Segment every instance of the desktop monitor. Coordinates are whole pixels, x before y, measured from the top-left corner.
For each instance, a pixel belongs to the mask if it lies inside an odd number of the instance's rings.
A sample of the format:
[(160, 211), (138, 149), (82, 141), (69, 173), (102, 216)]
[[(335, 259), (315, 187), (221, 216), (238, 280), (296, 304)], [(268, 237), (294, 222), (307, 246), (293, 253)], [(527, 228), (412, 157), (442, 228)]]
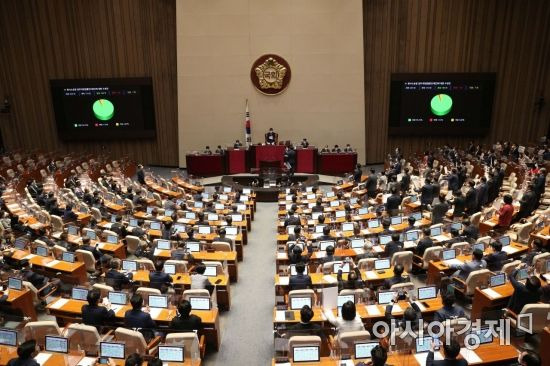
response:
[(358, 197), (354, 197), (350, 198), (350, 202), (349, 200), (350, 205), (354, 205), (357, 204), (358, 199), (356, 198)]
[(439, 227), (434, 227), (430, 229), (430, 236), (437, 236), (441, 235), (442, 231), (441, 226), (437, 226)]
[(127, 294), (123, 292), (115, 292), (109, 291), (108, 294), (108, 299), (111, 304), (120, 305), (126, 305), (127, 303)]
[(340, 206), (340, 204), (339, 200), (332, 200), (334, 201), (330, 201), (330, 207), (336, 207)]
[(203, 208), (203, 206), (204, 206), (202, 201), (195, 201), (194, 203), (194, 207), (197, 208)]
[(176, 273), (176, 265), (174, 264), (164, 264), (163, 269), (164, 273), (173, 275), (174, 274)]
[(62, 255), (62, 260), (66, 262), (73, 263), (75, 262), (75, 253), (73, 252), (63, 252)]
[(72, 299), (76, 300), (80, 300), (85, 301), (87, 300), (88, 290), (89, 289), (77, 287), (74, 287), (73, 286), (71, 295)]
[(312, 200), (316, 198), (316, 195), (313, 193), (309, 194), (307, 194), (306, 197), (307, 200)]
[(114, 235), (108, 235), (107, 238), (107, 242), (111, 244), (117, 244), (118, 242), (118, 237)]
[(333, 246), (334, 249), (336, 247), (336, 243), (333, 241), (320, 241), (319, 243), (319, 247), (321, 251), (326, 251), (326, 248), (329, 246)]
[(391, 265), (389, 257), (385, 259), (381, 259), (377, 260), (374, 261), (375, 270), (382, 270), (389, 269)]
[(233, 236), (239, 235), (238, 234), (238, 227), (234, 226), (228, 226), (224, 227), (224, 228), (226, 232), (226, 235)]
[(158, 308), (168, 308), (168, 296), (158, 295), (149, 295), (148, 298), (148, 303), (149, 307)]
[(200, 250), (200, 242), (186, 242), (186, 249), (190, 252), (199, 252)]
[(351, 239), (351, 248), (354, 249), (361, 249), (363, 248), (365, 243), (364, 239), (358, 238), (360, 239)]
[(462, 224), (458, 222), (453, 222), (451, 225), (451, 229), (455, 229), (459, 231), (462, 230)]
[(320, 362), (320, 351), (319, 346), (297, 346), (293, 348), (293, 356), (292, 360), (294, 363), (301, 362)]
[(375, 341), (377, 342), (361, 342), (355, 343), (355, 347), (354, 356), (355, 359), (362, 359), (371, 358), (371, 353), (372, 349), (376, 347), (379, 343), (379, 342)]
[(503, 236), (498, 239), (499, 241), (502, 245), (504, 247), (510, 244), (511, 241), (509, 236), (505, 235), (506, 236)]
[(358, 209), (358, 215), (365, 215), (369, 213), (367, 212), (369, 212), (367, 207), (363, 207)]
[(164, 250), (170, 250), (171, 248), (171, 244), (169, 240), (166, 240), (160, 239), (158, 240), (157, 241), (157, 249)]
[(218, 196), (219, 200), (223, 201), (227, 201), (229, 198), (230, 197), (226, 194), (221, 194)]
[(22, 280), (18, 278), (13, 277), (9, 277), (8, 282), (8, 287), (9, 289), (20, 290), (18, 291), (22, 290)]
[(344, 218), (346, 216), (346, 212), (344, 210), (340, 210), (335, 212), (335, 218)]
[(325, 226), (327, 225), (316, 225), (315, 228), (315, 233), (321, 233), (322, 235)]
[(342, 271), (342, 273), (349, 273), (350, 271), (350, 266), (349, 262), (341, 263), (343, 262), (335, 262), (333, 265), (333, 273), (338, 273), (341, 269)]
[(312, 218), (312, 220), (318, 220), (318, 217), (323, 214), (320, 212), (312, 212), (311, 216)]
[(116, 223), (117, 217), (116, 215), (111, 215), (111, 217), (110, 222), (112, 223)]
[(209, 234), (211, 233), (211, 229), (210, 226), (202, 226), (202, 225), (198, 227), (198, 233), (201, 234)]
[(138, 220), (133, 218), (129, 220), (129, 226), (134, 227), (140, 226), (138, 224)]
[(398, 225), (402, 223), (402, 216), (394, 216), (390, 218), (391, 225)]
[(26, 247), (28, 243), (28, 242), (24, 237), (20, 237), (16, 239), (14, 244), (15, 248), (19, 249), (20, 250), (24, 250)]
[(435, 286), (425, 286), (427, 287), (422, 287), (418, 288), (418, 295), (417, 297), (419, 301), (431, 299), (433, 299), (437, 297), (437, 287)]
[(166, 209), (164, 213), (164, 216), (171, 217), (174, 212), (173, 210)]
[(40, 245), (36, 247), (36, 255), (43, 256), (43, 257), (47, 257), (49, 253), (48, 252), (48, 248), (44, 246)]
[(381, 235), (379, 238), (379, 243), (380, 245), (384, 245), (388, 243), (392, 240), (391, 237), (391, 235)]
[(78, 227), (74, 226), (70, 225), (72, 226), (68, 226), (67, 229), (68, 234), (73, 235), (78, 235)]
[(91, 240), (97, 240), (97, 233), (96, 235), (95, 231), (87, 230), (85, 232), (85, 236), (86, 236)]
[(186, 229), (185, 225), (181, 224), (175, 224), (173, 227), (176, 233), (185, 233), (186, 231)]
[(442, 260), (450, 260), (456, 258), (456, 251), (453, 249), (450, 249), (442, 251)]
[(222, 203), (216, 203), (214, 206), (215, 210), (223, 210), (225, 209), (225, 205)]
[(426, 336), (422, 337), (417, 337), (415, 342), (416, 344), (416, 353), (421, 353), (430, 351), (431, 344), (433, 340), (434, 339), (430, 336)]
[(219, 218), (218, 214), (210, 213), (209, 213), (207, 217), (207, 221), (218, 221), (219, 219)]
[(380, 225), (380, 224), (379, 220), (375, 219), (374, 220), (370, 220), (367, 222), (369, 230), (370, 229), (378, 228)]
[(354, 223), (343, 223), (342, 226), (342, 231), (347, 232), (345, 231), (349, 232), (354, 230)]
[(216, 277), (217, 275), (217, 267), (215, 266), (206, 266), (206, 271), (205, 269), (204, 275), (208, 277)]
[(410, 230), (412, 231), (408, 231), (405, 233), (405, 237), (406, 241), (415, 241), (419, 239), (419, 237), (420, 231), (416, 230)]
[(155, 207), (149, 206), (148, 206), (146, 210), (147, 214), (151, 214), (154, 208)]
[(69, 342), (68, 338), (57, 336), (47, 336), (49, 335), (45, 336), (45, 350), (49, 352), (64, 353), (68, 353), (69, 347)]
[(123, 260), (122, 263), (122, 269), (125, 271), (131, 271), (129, 272), (137, 271), (137, 268), (138, 266), (136, 261), (127, 260)]
[(298, 310), (302, 309), (303, 306), (308, 305), (311, 309), (312, 305), (312, 301), (311, 297), (291, 297), (290, 300), (290, 309), (293, 310)]
[[(516, 279), (521, 281), (526, 279), (529, 277), (528, 268), (521, 268), (523, 269), (519, 269), (516, 276)], [(550, 263), (550, 261), (546, 263)]]
[(505, 284), (506, 280), (505, 274), (503, 273), (499, 273), (501, 274), (497, 274), (490, 277), (490, 287), (500, 286)]
[[(292, 264), (288, 267), (290, 267), (290, 274), (293, 275), (297, 275), (296, 269), (296, 265), (294, 264)], [(303, 274), (306, 275), (308, 274), (308, 265), (304, 266), (304, 270)]]
[(150, 225), (150, 229), (153, 230), (161, 230), (161, 223), (159, 222), (151, 222)]
[(238, 204), (237, 207), (237, 211), (245, 211), (246, 209), (246, 205), (244, 204)]
[(422, 213), (420, 212), (415, 212), (410, 215), (414, 218), (415, 218), (416, 221), (420, 221), (422, 218)]
[(196, 218), (196, 216), (195, 212), (185, 212), (185, 219), (191, 219), (191, 220)]
[(189, 301), (193, 310), (209, 310), (211, 309), (210, 298), (204, 297), (189, 297)]
[(158, 346), (158, 355), (159, 359), (163, 362), (177, 362), (184, 363), (184, 346)]
[(472, 249), (474, 250), (478, 249), (482, 251), (482, 253), (485, 249), (485, 244), (483, 243), (477, 243), (473, 245)]
[(13, 346), (17, 346), (17, 332), (13, 330), (4, 329), (0, 329), (0, 344), (2, 345)]
[(353, 295), (338, 295), (337, 302), (337, 307), (340, 308), (347, 302), (350, 301), (354, 303), (355, 303), (355, 296)]
[(326, 193), (326, 197), (329, 198), (336, 196), (334, 195), (336, 194), (332, 191), (330, 191)]
[(241, 195), (239, 201), (240, 202), (245, 202), (249, 201), (249, 197), (246, 195)]
[(391, 303), (392, 300), (397, 292), (395, 291), (379, 291), (378, 294), (378, 304), (383, 305), (385, 305)]
[(100, 342), (100, 357), (109, 358), (121, 359), (125, 359), (125, 343), (111, 342)]

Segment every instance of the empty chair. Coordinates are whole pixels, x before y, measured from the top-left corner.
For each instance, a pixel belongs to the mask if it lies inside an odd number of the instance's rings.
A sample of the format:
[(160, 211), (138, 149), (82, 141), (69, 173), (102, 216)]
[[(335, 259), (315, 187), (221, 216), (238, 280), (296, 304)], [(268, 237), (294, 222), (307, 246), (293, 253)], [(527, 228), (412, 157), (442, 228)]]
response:
[(533, 257), (532, 262), (536, 272), (539, 273), (545, 273), (545, 265), (546, 261), (550, 260), (550, 252), (546, 252), (537, 255)]
[(129, 355), (129, 354), (136, 353), (143, 355), (155, 354), (157, 350), (157, 347), (160, 342), (160, 337), (155, 337), (148, 345), (142, 333), (138, 331), (128, 329), (120, 327), (115, 330), (115, 337), (117, 341), (125, 343), (125, 353)]
[[(30, 282), (26, 281), (22, 281), (22, 286), (30, 290), (33, 298), (33, 304), (37, 307), (42, 307), (47, 302), (46, 299), (54, 293), (58, 288), (47, 282), (42, 288), (38, 289)], [(46, 289), (50, 289), (48, 293), (41, 295), (41, 292)]]
[(113, 231), (109, 230), (103, 230), (102, 235), (105, 239), (106, 238), (109, 236), (116, 236), (117, 238), (117, 242), (118, 240), (118, 234)]
[(438, 246), (434, 247), (430, 247), (426, 249), (422, 258), (422, 261), (423, 269), (427, 270), (429, 266), (429, 262), (433, 260), (438, 260), (439, 258), (440, 253), (443, 249), (442, 247)]
[(54, 245), (53, 250), (54, 256), (57, 260), (58, 259), (62, 258), (63, 253), (68, 251), (67, 250), (66, 248), (59, 245)]
[(136, 263), (137, 261), (139, 265), (140, 263), (140, 268), (143, 270), (151, 271), (155, 271), (155, 267), (153, 262), (152, 261), (152, 260), (144, 258), (143, 258), (136, 259)]
[(110, 292), (114, 292), (115, 291), (113, 287), (107, 285), (96, 283), (91, 287), (100, 291), (100, 295), (103, 299), (104, 298), (108, 297), (108, 293)]
[(455, 243), (451, 245), (451, 249), (455, 249), (457, 252), (458, 253), (465, 254), (470, 248), (470, 244), (467, 242), (458, 242), (460, 243)]
[(44, 349), (45, 345), (45, 336), (50, 335), (57, 336), (61, 336), (61, 330), (58, 325), (56, 321), (38, 321), (34, 322), (30, 322), (25, 325), (22, 332), (24, 341), (34, 339), (41, 349)]
[(170, 333), (166, 335), (165, 342), (166, 345), (177, 346), (183, 346), (185, 354), (183, 358), (194, 360), (201, 359), (204, 355), (206, 345), (204, 335), (200, 336), (200, 340), (195, 332), (187, 332), (185, 333)]
[(514, 261), (504, 264), (502, 268), (501, 272), (506, 274), (507, 276), (511, 274), (521, 263), (521, 261), (519, 260), (514, 260)]
[(91, 207), (91, 213), (93, 217), (98, 223), (102, 221), (102, 217), (101, 213), (99, 209), (95, 207)]
[(340, 354), (353, 354), (354, 352), (355, 343), (367, 341), (371, 339), (370, 333), (367, 331), (352, 331), (350, 332), (343, 332), (338, 335), (338, 345), (341, 351)]
[(530, 237), (530, 233), (534, 227), (534, 223), (528, 221), (528, 222), (515, 226), (514, 231), (510, 232), (507, 232), (507, 233), (513, 241), (522, 243), (526, 244), (529, 241)]
[(339, 295), (343, 296), (348, 295), (354, 295), (355, 299), (355, 303), (359, 303), (362, 302), (365, 297), (365, 290), (361, 289), (342, 289), (339, 294)]
[(52, 235), (56, 234), (58, 235), (62, 232), (63, 232), (64, 225), (63, 221), (60, 216), (54, 215), (50, 215), (53, 234)]
[(481, 218), (481, 212), (477, 212), (471, 216), (470, 221), (473, 226), (478, 227), (479, 227), (480, 222)]
[(185, 290), (182, 295), (182, 299), (184, 300), (188, 300), (192, 297), (208, 298), (210, 301), (211, 308), (217, 307), (217, 304), (216, 291), (214, 291), (211, 296), (209, 292), (209, 291), (205, 289), (188, 289), (190, 290)]
[(410, 272), (412, 270), (413, 256), (413, 252), (409, 251), (404, 251), (400, 252), (396, 252), (392, 257), (391, 262), (392, 266), (394, 266), (398, 264), (402, 265), (406, 272)]
[(69, 324), (63, 335), (69, 339), (69, 345), (72, 350), (80, 350), (84, 351), (86, 355), (93, 356), (97, 356), (98, 354), (99, 343), (107, 339), (110, 335), (100, 336), (96, 327), (77, 323)]
[(135, 292), (135, 294), (140, 294), (147, 302), (149, 295), (160, 295), (161, 293), (161, 291), (159, 289), (146, 287), (139, 287)]
[(91, 251), (78, 249), (75, 252), (76, 257), (79, 261), (84, 263), (86, 268), (87, 272), (95, 273), (96, 269), (96, 261), (94, 256)]
[(374, 269), (374, 262), (378, 259), (376, 258), (362, 258), (364, 259), (360, 259), (357, 265), (358, 268), (362, 271), (369, 271)]
[(187, 261), (179, 260), (166, 260), (165, 262), (165, 266), (168, 265), (175, 265), (175, 269), (176, 273), (187, 273)]
[(455, 281), (455, 290), (462, 293), (464, 297), (469, 298), (473, 297), (476, 287), (486, 286), (488, 282), (490, 277), (493, 273), (487, 269), (479, 269), (481, 270), (472, 271), (464, 281), (457, 277), (453, 277), (453, 281)]
[(134, 254), (141, 244), (141, 240), (138, 237), (130, 235), (125, 236), (126, 246), (126, 251), (130, 254)]
[(230, 244), (225, 242), (220, 242), (216, 241), (212, 243), (211, 246), (215, 251), (227, 252), (231, 252), (232, 250), (232, 249)]
[(397, 283), (391, 286), (391, 290), (402, 290), (406, 292), (408, 292), (414, 290), (415, 287), (413, 283), (411, 282), (404, 282), (402, 283)]

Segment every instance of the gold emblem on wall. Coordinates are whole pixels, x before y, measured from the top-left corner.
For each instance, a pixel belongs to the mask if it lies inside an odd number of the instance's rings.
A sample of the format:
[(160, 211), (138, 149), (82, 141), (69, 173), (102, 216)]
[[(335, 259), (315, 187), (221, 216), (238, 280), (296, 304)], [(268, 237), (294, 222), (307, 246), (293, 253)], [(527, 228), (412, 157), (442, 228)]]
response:
[(261, 57), (253, 64), (251, 72), (251, 80), (254, 85), (261, 93), (269, 95), (277, 95), (286, 89), (290, 81), (290, 67), (286, 61), (281, 57), (276, 55), (268, 54)]

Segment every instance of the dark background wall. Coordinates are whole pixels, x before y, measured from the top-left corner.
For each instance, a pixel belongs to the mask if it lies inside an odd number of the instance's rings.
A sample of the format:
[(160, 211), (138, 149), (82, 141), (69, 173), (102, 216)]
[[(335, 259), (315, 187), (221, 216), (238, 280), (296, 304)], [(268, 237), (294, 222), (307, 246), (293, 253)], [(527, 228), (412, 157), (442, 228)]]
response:
[[(406, 153), (424, 150), (430, 143), (436, 145), (444, 143), (466, 144), (469, 139), (450, 136), (443, 138), (425, 138), (387, 137), (390, 73), (442, 72), (497, 72), (497, 79), (491, 131), (482, 141), (491, 143), (499, 139), (511, 140), (526, 143), (546, 134), (550, 120), (550, 3), (545, 0), (363, 0), (364, 40), (366, 152), (368, 162), (382, 162), (385, 154), (397, 146), (401, 146)], [(541, 94), (546, 98), (546, 106), (540, 110), (534, 105)]]
[[(6, 95), (11, 98), (12, 109), (9, 115), (0, 114), (0, 126), (5, 146), (10, 149), (30, 149), (97, 152), (108, 151), (114, 156), (128, 156), (140, 162), (174, 166), (178, 164), (177, 130), (176, 31), (175, 0), (1, 0), (0, 5), (0, 99)], [(156, 140), (126, 140), (107, 142), (64, 143), (58, 139), (56, 129), (49, 85), (49, 79), (77, 78), (139, 77), (148, 76), (153, 78), (157, 135)]]

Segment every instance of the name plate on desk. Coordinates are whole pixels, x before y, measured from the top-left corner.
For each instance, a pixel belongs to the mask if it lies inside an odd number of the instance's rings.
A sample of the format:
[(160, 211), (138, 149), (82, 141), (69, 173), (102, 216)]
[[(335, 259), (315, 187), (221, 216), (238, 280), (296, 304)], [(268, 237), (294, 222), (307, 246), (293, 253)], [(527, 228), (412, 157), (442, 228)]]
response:
[(48, 267), (53, 267), (60, 263), (60, 261), (58, 260), (53, 260), (49, 262), (45, 265)]
[(65, 304), (69, 302), (69, 300), (67, 299), (58, 299), (55, 303), (51, 305), (51, 308), (55, 309), (59, 309), (63, 307)]
[(382, 315), (382, 314), (379, 309), (377, 305), (366, 305), (365, 307), (367, 311), (367, 313), (371, 316), (375, 316)]
[(289, 284), (289, 277), (287, 276), (279, 276), (279, 285), (286, 286)]

